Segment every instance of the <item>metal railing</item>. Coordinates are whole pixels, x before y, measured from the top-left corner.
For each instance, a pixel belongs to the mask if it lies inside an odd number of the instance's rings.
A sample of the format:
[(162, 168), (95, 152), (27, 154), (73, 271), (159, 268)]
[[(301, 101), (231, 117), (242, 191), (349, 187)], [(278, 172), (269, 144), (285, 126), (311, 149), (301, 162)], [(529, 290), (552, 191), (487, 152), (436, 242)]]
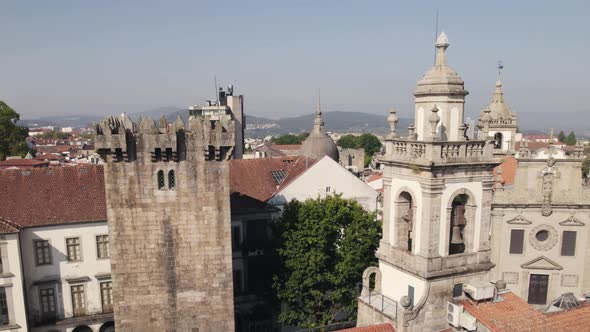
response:
[(359, 298), (362, 301), (373, 308), (385, 314), (394, 320), (397, 320), (398, 306), (398, 302), (372, 289), (367, 285), (360, 284), (361, 290), (361, 294)]

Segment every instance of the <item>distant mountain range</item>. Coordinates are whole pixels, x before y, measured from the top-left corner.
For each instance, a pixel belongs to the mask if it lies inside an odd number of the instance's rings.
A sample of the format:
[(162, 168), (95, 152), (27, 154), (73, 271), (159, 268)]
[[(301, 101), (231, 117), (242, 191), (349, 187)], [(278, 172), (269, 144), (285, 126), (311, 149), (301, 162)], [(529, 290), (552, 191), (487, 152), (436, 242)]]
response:
[[(382, 135), (388, 131), (387, 114), (380, 115), (362, 112), (331, 111), (323, 114), (326, 130), (333, 132), (347, 132), (362, 133), (369, 132)], [(276, 120), (246, 114), (246, 137), (260, 138), (270, 135), (280, 135), (290, 133), (298, 133), (310, 131), (313, 125), (314, 113), (299, 116), (283, 118)], [(523, 113), (519, 123), (523, 132), (528, 133), (547, 133), (549, 127), (554, 127), (556, 135), (562, 127), (566, 133), (574, 129), (578, 137), (590, 137), (590, 129), (586, 121), (578, 121), (574, 124), (570, 121), (565, 121), (571, 117), (560, 118), (559, 123), (545, 121), (538, 116), (535, 117), (531, 114)], [(104, 116), (78, 115), (69, 115), (67, 116), (46, 116), (38, 118), (21, 120), (18, 124), (29, 127), (49, 126), (64, 127), (89, 127), (91, 123), (101, 120)], [(186, 121), (188, 116), (187, 110), (179, 107), (162, 107), (148, 111), (137, 113), (129, 113), (132, 118), (140, 116), (150, 116), (156, 120), (163, 115), (170, 121), (174, 121), (179, 115)], [(399, 135), (405, 135), (411, 119), (401, 118), (398, 124), (398, 131)], [(573, 118), (577, 117), (569, 114)]]

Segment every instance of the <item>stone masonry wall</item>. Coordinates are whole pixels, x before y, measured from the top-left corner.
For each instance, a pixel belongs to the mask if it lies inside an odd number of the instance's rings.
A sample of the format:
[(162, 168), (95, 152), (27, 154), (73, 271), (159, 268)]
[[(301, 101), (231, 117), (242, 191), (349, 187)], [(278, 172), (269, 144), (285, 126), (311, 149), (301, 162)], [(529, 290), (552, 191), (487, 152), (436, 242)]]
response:
[[(136, 160), (115, 162), (114, 157), (108, 156), (105, 168), (105, 181), (111, 254), (115, 323), (118, 331), (180, 331), (197, 332), (234, 330), (228, 163), (222, 160), (207, 160), (205, 152), (211, 142), (187, 130), (186, 160), (154, 161), (153, 147), (162, 144), (174, 147), (176, 157), (176, 146), (162, 141), (162, 125), (159, 134), (134, 132), (136, 147)], [(113, 152), (116, 147), (108, 148), (108, 135), (98, 141), (97, 148)], [(165, 186), (159, 190), (157, 173), (164, 170)], [(174, 171), (174, 187), (169, 189), (169, 171)]]

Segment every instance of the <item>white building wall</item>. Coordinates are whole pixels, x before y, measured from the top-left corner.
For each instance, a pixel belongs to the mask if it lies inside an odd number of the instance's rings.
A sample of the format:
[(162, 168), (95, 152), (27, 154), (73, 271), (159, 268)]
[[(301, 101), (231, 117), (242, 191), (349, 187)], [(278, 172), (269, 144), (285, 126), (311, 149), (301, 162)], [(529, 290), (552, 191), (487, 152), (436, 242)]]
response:
[(332, 194), (341, 194), (344, 199), (353, 199), (360, 203), (367, 211), (372, 212), (377, 210), (377, 200), (379, 193), (351, 173), (329, 157), (325, 156), (313, 165), (274, 196), (269, 202), (274, 205), (280, 206), (285, 204), (294, 199), (302, 201)]
[[(18, 235), (18, 233), (4, 234), (0, 235), (0, 253), (2, 257), (2, 272), (0, 275), (0, 287), (5, 288), (10, 326), (18, 325), (20, 327), (10, 329), (10, 331), (19, 332), (23, 332), (28, 331), (24, 293), (22, 279), (23, 281)], [(0, 326), (1, 331), (7, 326)]]
[[(101, 235), (108, 235), (107, 221), (104, 222), (83, 223), (26, 228), (21, 231), (21, 244), (29, 313), (31, 319), (39, 316), (40, 312), (40, 303), (39, 292), (40, 288), (48, 288), (52, 285), (56, 285), (56, 309), (58, 319), (73, 317), (73, 311), (71, 293), (71, 285), (83, 283), (86, 303), (86, 314), (102, 313), (102, 307), (100, 289), (100, 282), (110, 281), (110, 259), (98, 259), (96, 236)], [(50, 245), (52, 263), (48, 265), (37, 265), (35, 259), (34, 240), (48, 240)], [(75, 237), (80, 237), (82, 261), (67, 262), (66, 238)], [(43, 281), (48, 281), (46, 284), (40, 285)], [(58, 282), (50, 282), (55, 279)], [(37, 331), (44, 331), (42, 328)]]
[(382, 275), (382, 291), (383, 295), (398, 302), (402, 296), (408, 296), (408, 286), (412, 286), (414, 289), (414, 303), (418, 303), (425, 294), (425, 292), (427, 285), (425, 281), (414, 276), (406, 272), (399, 270), (392, 266), (380, 261), (379, 268)]

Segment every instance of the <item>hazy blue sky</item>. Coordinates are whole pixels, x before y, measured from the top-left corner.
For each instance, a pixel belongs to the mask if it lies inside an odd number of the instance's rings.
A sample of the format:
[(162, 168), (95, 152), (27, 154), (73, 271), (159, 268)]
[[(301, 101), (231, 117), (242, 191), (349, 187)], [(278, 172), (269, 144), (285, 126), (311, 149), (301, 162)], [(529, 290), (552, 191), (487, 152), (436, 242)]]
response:
[(275, 118), (313, 112), (317, 89), (321, 87), (323, 107), (328, 110), (363, 111), (385, 114), (390, 106), (398, 108), (402, 117), (411, 117), (414, 83), (432, 66), (435, 12), (438, 6), (441, 27), (450, 38), (449, 63), (463, 78), (470, 93), (467, 100), (468, 113), (475, 114), (488, 102), (496, 79), (496, 61), (504, 61), (504, 86), (508, 102), (520, 114), (555, 114), (587, 111), (590, 67), (590, 5), (586, 1), (478, 1), (159, 1), (5, 1), (0, 2), (0, 97), (26, 118), (47, 115), (135, 112), (167, 106), (185, 107), (212, 98), (215, 74), (220, 84), (234, 83), (237, 93), (246, 95), (246, 113)]

